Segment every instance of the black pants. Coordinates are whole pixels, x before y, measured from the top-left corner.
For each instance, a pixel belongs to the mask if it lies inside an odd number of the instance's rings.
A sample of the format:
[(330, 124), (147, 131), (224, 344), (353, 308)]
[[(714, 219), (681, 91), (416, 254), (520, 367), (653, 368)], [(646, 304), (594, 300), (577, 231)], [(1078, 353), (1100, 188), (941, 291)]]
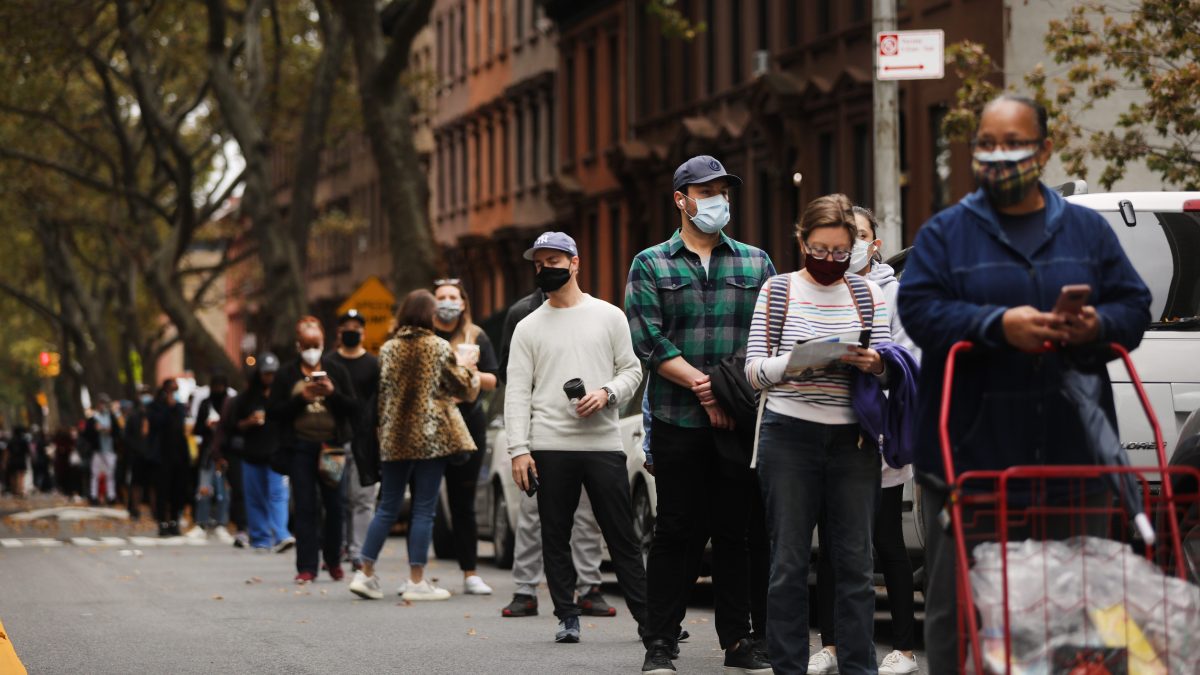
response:
[(468, 425), (478, 450), (470, 454), (470, 459), (464, 464), (456, 466), (446, 465), (445, 477), (455, 553), (461, 571), (472, 571), (477, 569), (477, 551), (478, 529), (475, 498), (478, 479), (486, 449), (486, 425)]
[[(914, 589), (911, 564), (903, 536), (902, 515), (904, 485), (882, 488), (876, 514), (873, 535), (874, 548), (883, 572), (892, 622), (893, 650), (912, 651), (915, 644)], [(822, 646), (836, 646), (834, 581), (835, 576), (827, 543), (823, 516), (818, 528), (821, 541), (821, 551), (817, 575), (819, 626)]]
[(247, 528), (247, 521), (242, 470), (242, 459), (238, 457), (226, 456), (227, 464), (225, 475), (230, 488), (229, 492), (230, 506), (230, 520), (238, 531), (245, 532)]
[(540, 485), (537, 495), (542, 537), (545, 574), (557, 618), (580, 615), (574, 596), (578, 580), (569, 543), (582, 488), (586, 490), (600, 529), (607, 545), (626, 604), (643, 634), (646, 617), (646, 575), (633, 528), (633, 514), (630, 489), (624, 453), (620, 451), (534, 451), (532, 455), (537, 467)]
[(750, 569), (748, 547), (748, 534), (751, 503), (756, 500), (754, 475), (750, 469), (720, 458), (710, 428), (682, 428), (655, 419), (652, 424), (652, 446), (658, 501), (654, 536), (647, 567), (650, 609), (648, 624), (651, 638), (674, 642), (679, 634), (691, 591), (698, 577), (706, 544), (712, 539), (712, 567), (716, 628), (721, 647), (728, 648), (751, 636)]
[(178, 520), (189, 500), (188, 479), (189, 468), (185, 463), (163, 462), (156, 467), (157, 487), (155, 498), (155, 510), (158, 523), (163, 524)]
[(756, 472), (752, 474), (749, 523), (749, 555), (750, 613), (754, 639), (763, 640), (766, 636), (766, 624), (767, 602), (770, 572), (770, 542), (767, 534), (765, 508)]
[(294, 503), (293, 533), (296, 539), (296, 572), (308, 572), (316, 575), (319, 570), (319, 554), (323, 554), (323, 558), (329, 570), (340, 566), (342, 538), (342, 513), (339, 485), (326, 485), (318, 476), (318, 461), (321, 443), (297, 440), (289, 450), (290, 466), (289, 477)]

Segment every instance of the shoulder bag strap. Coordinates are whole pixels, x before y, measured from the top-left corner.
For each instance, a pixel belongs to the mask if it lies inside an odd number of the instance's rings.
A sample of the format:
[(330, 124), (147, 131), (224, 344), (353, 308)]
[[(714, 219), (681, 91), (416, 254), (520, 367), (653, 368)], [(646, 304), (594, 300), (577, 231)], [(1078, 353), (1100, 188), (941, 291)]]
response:
[[(768, 348), (770, 356), (777, 356), (781, 350), (782, 334), (786, 320), (789, 306), (791, 274), (782, 275), (782, 283), (769, 282), (769, 293), (767, 311)], [(766, 388), (759, 392), (758, 407), (755, 428), (755, 435), (750, 467), (755, 469), (757, 458), (762, 420), (768, 395)]]
[(863, 329), (868, 332), (873, 331), (874, 305), (872, 292), (866, 279), (858, 275), (847, 275), (845, 279), (850, 289)]

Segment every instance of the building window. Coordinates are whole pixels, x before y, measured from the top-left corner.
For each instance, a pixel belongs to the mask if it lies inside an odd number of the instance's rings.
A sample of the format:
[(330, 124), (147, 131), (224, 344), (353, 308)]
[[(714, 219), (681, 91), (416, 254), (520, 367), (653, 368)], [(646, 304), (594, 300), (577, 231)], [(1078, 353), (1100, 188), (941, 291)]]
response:
[(950, 189), (951, 167), (950, 144), (941, 127), (947, 112), (946, 108), (941, 106), (934, 106), (930, 112), (930, 136), (933, 142), (932, 153), (934, 159), (933, 166), (933, 200), (931, 206), (931, 213), (936, 213), (950, 205)]
[(474, 134), (475, 158), (474, 195), (474, 199), (476, 203), (481, 202), (483, 195), (482, 189), (483, 185), (482, 177), (483, 159), (483, 153), (482, 132), (478, 130)]
[[(692, 102), (693, 97), (693, 77), (689, 67), (694, 61), (692, 57), (695, 49), (689, 40), (677, 40), (679, 47), (678, 54), (679, 62), (684, 70), (684, 75), (680, 79), (680, 100), (684, 103)], [(690, 0), (681, 0), (679, 10), (682, 16), (689, 21), (693, 20)]]
[(747, 232), (747, 242), (764, 249), (770, 246), (764, 234), (774, 229), (773, 198), (775, 194), (769, 172), (764, 168), (759, 168), (757, 183), (755, 188), (758, 199), (757, 212), (751, 223), (744, 223), (740, 226)]
[(495, 55), (495, 0), (487, 0), (487, 56), (489, 60)]
[(481, 0), (475, 0), (474, 5), (474, 34), (475, 38), (474, 43), (474, 60), (473, 67), (478, 68), (482, 61), (481, 54), (481, 50), (483, 42), (482, 27), (482, 15)]
[(585, 259), (590, 262), (591, 272), (591, 293), (603, 297), (601, 286), (601, 258), (600, 254), (601, 232), (598, 207), (591, 209), (588, 220), (588, 233), (589, 241)]
[(817, 5), (817, 23), (818, 33), (822, 35), (829, 33), (832, 29), (832, 9), (830, 0), (818, 0)]
[(800, 3), (793, 1), (785, 1), (785, 5), (787, 9), (787, 31), (788, 47), (794, 47), (800, 42)]
[(508, 16), (504, 6), (507, 0), (500, 0), (501, 4), (500, 14), (499, 35), (499, 48), (502, 55), (507, 52), (508, 46)]
[(445, 39), (443, 18), (439, 17), (436, 22), (437, 50), (437, 63), (435, 68), (438, 79), (439, 88), (444, 79), (446, 63), (445, 58)]
[(770, 20), (769, 9), (769, 0), (758, 0), (758, 13), (757, 18), (758, 22), (757, 33), (757, 48), (760, 50), (769, 50), (769, 24)]
[(744, 76), (743, 69), (743, 41), (742, 4), (741, 0), (729, 0), (731, 14), (730, 31), (732, 43), (730, 59), (731, 63), (732, 77), (731, 83), (735, 86), (741, 82)]
[(519, 101), (514, 112), (515, 146), (516, 155), (515, 160), (515, 185), (518, 190), (522, 189), (524, 184), (525, 158), (525, 153), (524, 104)]
[(525, 17), (524, 0), (515, 0), (514, 23), (515, 38), (518, 44), (524, 39)]
[(851, 14), (853, 21), (858, 22), (864, 21), (867, 17), (867, 0), (852, 0), (851, 7)]
[[(586, 105), (587, 143), (586, 156), (592, 157), (596, 154), (598, 146), (597, 132), (598, 120), (596, 105)], [(585, 52), (586, 85), (588, 92), (597, 92), (596, 52), (595, 43), (588, 45)], [(568, 102), (569, 110), (574, 111), (573, 99)]]
[(459, 136), (459, 146), (460, 156), (458, 168), (461, 176), (460, 189), (461, 200), (459, 204), (460, 208), (465, 208), (469, 200), (468, 143), (468, 137), (465, 131)]
[(502, 144), (500, 163), (502, 195), (507, 196), (511, 188), (511, 176), (510, 165), (511, 161), (509, 127), (507, 112), (504, 112), (500, 122), (501, 146)]
[(530, 158), (531, 162), (531, 181), (535, 186), (539, 184), (541, 180), (540, 155), (541, 151), (541, 142), (540, 133), (542, 121), (541, 118), (542, 106), (540, 101), (535, 101), (531, 110), (530, 122), (531, 140), (530, 146), (531, 150)]
[(625, 265), (626, 258), (622, 244), (622, 239), (625, 229), (622, 225), (621, 212), (621, 205), (619, 201), (613, 200), (608, 203), (608, 214), (611, 250), (613, 303), (619, 306), (623, 304), (623, 295), (627, 269)]
[(659, 78), (657, 89), (659, 97), (658, 113), (662, 113), (668, 110), (670, 98), (670, 86), (672, 82), (670, 75), (670, 61), (668, 51), (668, 40), (664, 37), (660, 37), (657, 41), (658, 48)]
[[(650, 93), (648, 70), (640, 68), (631, 70), (631, 76), (636, 79), (636, 90), (637, 112), (639, 119), (644, 119), (650, 115)], [(636, 24), (636, 33), (638, 37), (633, 46), (637, 51), (636, 55), (631, 56), (635, 63), (646, 63), (647, 47), (650, 43), (649, 33), (651, 29), (650, 23), (645, 16), (645, 12), (636, 10), (634, 19)]]
[(458, 201), (457, 158), (457, 140), (456, 135), (452, 133), (449, 139), (449, 146), (446, 153), (447, 165), (446, 169), (448, 176), (448, 186), (447, 205), (450, 209), (457, 205)]
[(496, 177), (498, 166), (498, 159), (496, 153), (496, 145), (495, 141), (497, 130), (496, 126), (489, 120), (487, 132), (488, 174), (488, 196), (489, 200), (495, 198), (496, 194)]
[(716, 93), (716, 32), (712, 27), (717, 26), (715, 0), (706, 0), (705, 17), (709, 28), (706, 32), (705, 41), (705, 72), (706, 94), (710, 96)]
[(818, 163), (820, 174), (818, 181), (821, 195), (827, 195), (836, 192), (836, 159), (833, 133), (825, 132), (818, 135)]
[(446, 177), (447, 165), (446, 158), (447, 154), (445, 145), (443, 144), (444, 138), (437, 138), (438, 155), (437, 182), (437, 202), (439, 215), (446, 210)]
[(871, 160), (871, 139), (868, 124), (858, 124), (853, 127), (853, 152), (855, 180), (855, 200), (857, 204), (864, 205), (873, 204), (873, 164)]
[(573, 55), (568, 55), (565, 60), (564, 78), (565, 90), (566, 118), (564, 145), (565, 158), (568, 163), (574, 162), (576, 155), (576, 147), (575, 84), (576, 80), (575, 71), (575, 60)]
[(553, 96), (547, 99), (547, 125), (548, 129), (547, 136), (547, 144), (548, 148), (546, 164), (549, 172), (552, 177), (557, 171), (557, 159), (556, 150), (557, 129), (556, 110)]
[(620, 66), (619, 36), (615, 33), (609, 36), (608, 45), (609, 54), (610, 124), (610, 146), (616, 146), (620, 140), (621, 98), (621, 86), (622, 80)]

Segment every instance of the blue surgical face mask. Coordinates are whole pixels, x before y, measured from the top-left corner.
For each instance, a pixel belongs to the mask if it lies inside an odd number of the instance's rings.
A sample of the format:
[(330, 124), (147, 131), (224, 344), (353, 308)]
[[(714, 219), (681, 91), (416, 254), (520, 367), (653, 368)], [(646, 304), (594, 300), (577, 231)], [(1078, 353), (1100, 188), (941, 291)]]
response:
[(142, 394), (139, 398), (140, 402), (144, 405), (150, 405), (153, 401), (153, 396), (150, 394)]
[(696, 203), (697, 211), (696, 216), (689, 216), (690, 220), (701, 231), (707, 234), (714, 234), (720, 232), (728, 223), (730, 219), (729, 200), (723, 195), (715, 195), (715, 196), (697, 200), (691, 197), (684, 197)]

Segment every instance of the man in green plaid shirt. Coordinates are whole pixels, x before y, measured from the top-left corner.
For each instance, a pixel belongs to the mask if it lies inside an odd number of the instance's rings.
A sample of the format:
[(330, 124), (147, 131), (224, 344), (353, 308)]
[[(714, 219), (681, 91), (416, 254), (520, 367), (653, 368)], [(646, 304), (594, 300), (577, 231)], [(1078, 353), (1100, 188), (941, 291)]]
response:
[(675, 172), (673, 201), (680, 212), (680, 229), (668, 241), (640, 252), (631, 265), (626, 292), (626, 307), (636, 354), (649, 365), (650, 445), (653, 461), (646, 466), (655, 475), (658, 507), (654, 538), (647, 565), (649, 642), (643, 672), (675, 672), (671, 659), (675, 653), (690, 590), (697, 578), (705, 544), (712, 538), (716, 627), (721, 646), (726, 650), (725, 666), (733, 672), (770, 672), (759, 636), (751, 635), (748, 542), (749, 504), (756, 498), (754, 476), (748, 466), (718, 453), (716, 435), (734, 430), (733, 418), (714, 399), (708, 374), (724, 359), (745, 346), (759, 289), (776, 272), (766, 252), (731, 239), (722, 232), (730, 219), (729, 189), (742, 183), (711, 156), (697, 156), (682, 164)]

